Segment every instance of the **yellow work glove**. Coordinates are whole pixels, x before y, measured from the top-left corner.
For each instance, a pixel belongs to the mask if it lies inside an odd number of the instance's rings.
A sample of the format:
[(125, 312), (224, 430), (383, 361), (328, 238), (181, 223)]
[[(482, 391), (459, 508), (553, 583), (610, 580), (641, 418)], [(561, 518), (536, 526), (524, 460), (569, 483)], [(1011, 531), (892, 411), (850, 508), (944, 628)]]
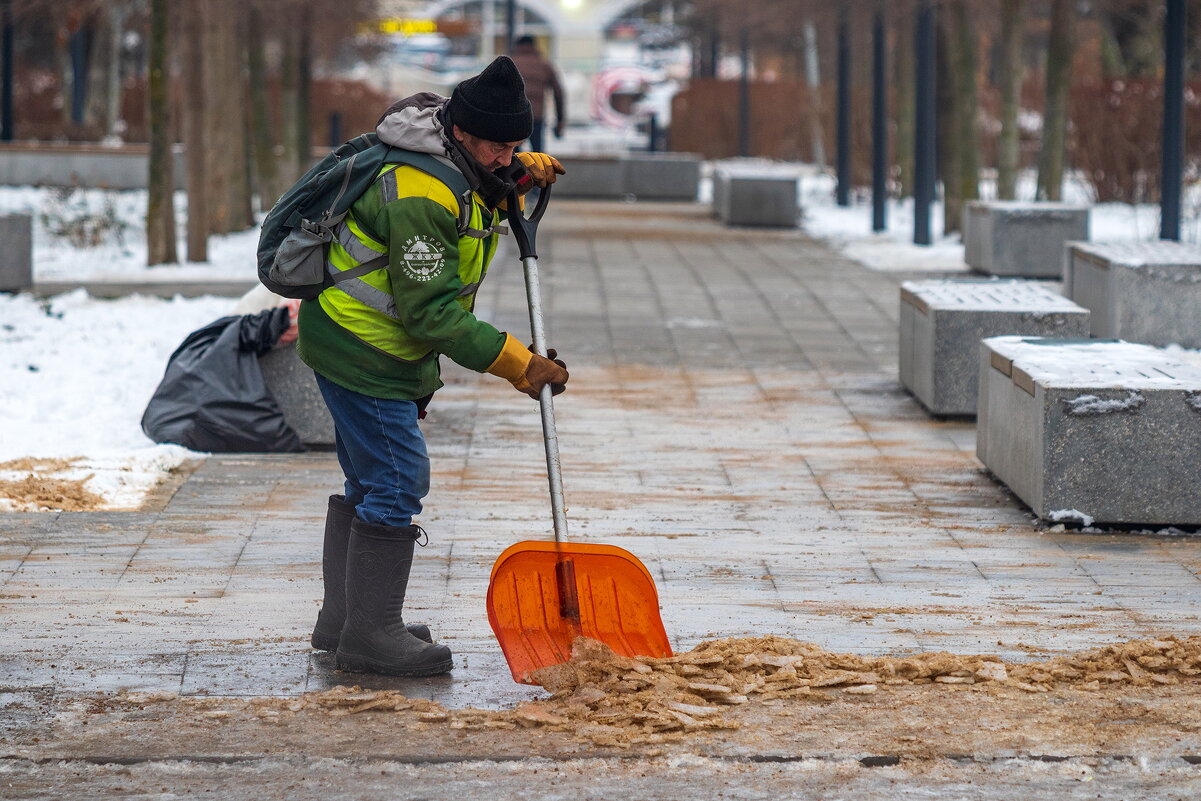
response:
[(516, 156), (530, 175), (535, 185), (542, 188), (554, 183), (557, 175), (565, 175), (565, 170), (560, 162), (549, 154), (533, 152), (517, 152)]
[(569, 375), (562, 362), (534, 354), (512, 335), (506, 334), (506, 340), (501, 352), (491, 365), (487, 368), (487, 372), (510, 381), (516, 389), (534, 399), (538, 399), (542, 387), (549, 383), (552, 387), (552, 394), (558, 394), (564, 391)]

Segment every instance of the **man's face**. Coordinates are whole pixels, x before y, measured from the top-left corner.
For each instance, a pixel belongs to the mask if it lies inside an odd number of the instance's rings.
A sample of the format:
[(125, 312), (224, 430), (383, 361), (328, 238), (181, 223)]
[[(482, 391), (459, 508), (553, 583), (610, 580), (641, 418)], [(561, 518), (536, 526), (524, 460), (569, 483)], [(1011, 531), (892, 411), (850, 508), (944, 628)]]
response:
[(509, 142), (496, 142), (479, 138), (464, 131), (456, 125), (453, 129), (454, 136), (474, 158), (490, 171), (507, 166), (511, 163), (516, 148), (521, 145), (523, 141)]

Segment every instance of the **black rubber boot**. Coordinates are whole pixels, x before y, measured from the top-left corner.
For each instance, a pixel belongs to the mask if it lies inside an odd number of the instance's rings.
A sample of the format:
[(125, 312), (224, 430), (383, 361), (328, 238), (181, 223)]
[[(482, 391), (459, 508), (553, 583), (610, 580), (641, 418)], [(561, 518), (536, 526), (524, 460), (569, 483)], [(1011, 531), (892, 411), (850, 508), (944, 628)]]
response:
[(417, 525), (399, 527), (368, 524), (356, 518), (352, 521), (346, 564), (346, 620), (341, 633), (336, 654), (336, 666), (341, 670), (413, 677), (437, 675), (448, 672), (454, 667), (451, 652), (446, 646), (428, 643), (414, 636), (405, 626), (402, 613), (415, 544), (423, 532)]
[[(340, 633), (345, 619), (345, 604), (346, 555), (349, 541), (351, 524), (355, 516), (355, 507), (347, 503), (343, 495), (330, 495), (329, 500), (325, 528), (322, 565), (323, 569), (324, 599), (311, 639), (312, 648), (332, 652), (337, 650)], [(415, 636), (427, 642), (432, 642), (431, 632), (424, 624), (415, 623), (407, 625), (408, 630)]]

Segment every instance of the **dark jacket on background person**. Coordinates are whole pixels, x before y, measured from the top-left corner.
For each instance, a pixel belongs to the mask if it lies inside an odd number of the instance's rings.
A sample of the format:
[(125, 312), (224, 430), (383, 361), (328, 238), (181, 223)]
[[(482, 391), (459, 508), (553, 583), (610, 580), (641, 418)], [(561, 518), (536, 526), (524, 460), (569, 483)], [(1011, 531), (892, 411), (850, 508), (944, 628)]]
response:
[(545, 97), (548, 90), (553, 94), (555, 109), (555, 127), (560, 130), (566, 121), (563, 91), (555, 69), (547, 59), (542, 56), (534, 42), (527, 37), (522, 37), (515, 43), (511, 57), (525, 82), (526, 95), (531, 105), (535, 121), (546, 120)]

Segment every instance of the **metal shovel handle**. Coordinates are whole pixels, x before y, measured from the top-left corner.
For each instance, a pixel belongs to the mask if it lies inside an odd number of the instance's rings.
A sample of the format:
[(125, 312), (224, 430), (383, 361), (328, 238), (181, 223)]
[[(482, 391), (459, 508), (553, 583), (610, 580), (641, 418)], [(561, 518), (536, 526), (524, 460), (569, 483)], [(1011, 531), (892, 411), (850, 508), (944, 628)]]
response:
[[(550, 194), (550, 186), (542, 189), (533, 213), (527, 218), (521, 213), (516, 193), (511, 193), (508, 202), (509, 214), (508, 221), (518, 243), (524, 274), (534, 351), (540, 356), (547, 357), (546, 340), (541, 303), (541, 295), (535, 242), (538, 223), (545, 213)], [(552, 387), (548, 382), (542, 387), (539, 398), (555, 537), (556, 542), (566, 542), (567, 532), (560, 460), (553, 404)]]

